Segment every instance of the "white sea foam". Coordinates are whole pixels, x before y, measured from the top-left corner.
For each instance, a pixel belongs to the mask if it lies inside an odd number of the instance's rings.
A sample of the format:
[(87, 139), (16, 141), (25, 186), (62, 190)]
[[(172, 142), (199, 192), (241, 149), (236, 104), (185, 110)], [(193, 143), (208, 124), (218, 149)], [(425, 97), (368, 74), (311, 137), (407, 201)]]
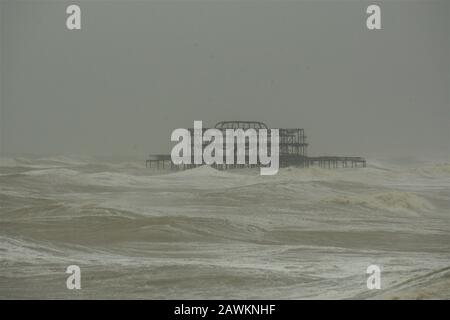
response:
[[(418, 166), (391, 165), (385, 161), (370, 163), (368, 167), (356, 169), (282, 168), (276, 176), (260, 176), (258, 170), (244, 169), (221, 171), (206, 166), (184, 171), (147, 169), (134, 160), (112, 160), (72, 157), (15, 158), (2, 162), (0, 182), (0, 219), (2, 233), (0, 243), (3, 285), (0, 289), (0, 297), (65, 297), (68, 293), (57, 286), (47, 287), (49, 279), (57, 282), (66, 264), (78, 263), (89, 272), (96, 289), (83, 289), (88, 298), (123, 297), (186, 298), (194, 296), (200, 298), (337, 298), (365, 297), (365, 266), (378, 262), (386, 271), (384, 283), (388, 285), (447, 267), (450, 258), (448, 217), (450, 197), (448, 163), (422, 163)], [(419, 292), (428, 285), (426, 278), (411, 290)], [(436, 286), (438, 293), (426, 292), (425, 297), (441, 296), (442, 287)], [(430, 284), (439, 283), (440, 279), (430, 278)]]

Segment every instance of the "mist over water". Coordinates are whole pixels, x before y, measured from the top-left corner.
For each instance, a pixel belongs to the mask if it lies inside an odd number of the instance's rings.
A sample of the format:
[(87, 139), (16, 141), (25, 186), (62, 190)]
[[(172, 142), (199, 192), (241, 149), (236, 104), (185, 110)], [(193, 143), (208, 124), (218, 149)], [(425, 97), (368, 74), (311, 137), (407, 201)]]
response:
[[(80, 1), (81, 30), (67, 30), (67, 1), (0, 1), (0, 299), (20, 298), (253, 299), (450, 298), (450, 125), (450, 15), (450, 1), (381, 1), (381, 30), (367, 30), (367, 1)], [(364, 156), (368, 161), (368, 168), (282, 168), (275, 176), (261, 176), (259, 169), (218, 171), (207, 166), (185, 171), (146, 169), (143, 154), (170, 154), (170, 134), (177, 128), (190, 128), (196, 119), (211, 129), (219, 121), (238, 120), (263, 121), (270, 128), (304, 128), (309, 155)], [(70, 264), (81, 267), (81, 290), (66, 289), (66, 269)], [(367, 290), (367, 266), (381, 266), (381, 290)], [(6, 156), (21, 153), (52, 154), (76, 154), (68, 156)], [(100, 154), (136, 156), (119, 158), (84, 156)], [(444, 161), (419, 160), (420, 156), (445, 157)]]
[[(60, 157), (3, 157), (0, 161), (0, 298), (170, 298), (209, 299), (213, 298), (284, 299), (335, 298), (450, 298), (450, 237), (449, 232), (450, 162), (377, 160), (369, 161), (368, 167), (355, 169), (282, 168), (276, 176), (260, 176), (258, 169), (219, 171), (206, 166), (184, 171), (146, 169), (141, 159), (111, 159), (80, 156)], [(368, 291), (366, 285), (366, 267), (373, 263), (382, 267), (382, 290)], [(65, 269), (73, 263), (81, 267), (82, 290), (67, 290)]]

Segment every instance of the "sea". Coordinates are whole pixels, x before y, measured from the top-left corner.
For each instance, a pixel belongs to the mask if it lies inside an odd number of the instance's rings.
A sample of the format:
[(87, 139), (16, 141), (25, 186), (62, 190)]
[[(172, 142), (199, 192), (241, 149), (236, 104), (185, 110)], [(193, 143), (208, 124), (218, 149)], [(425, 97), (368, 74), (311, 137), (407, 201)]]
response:
[[(412, 159), (368, 159), (367, 168), (282, 168), (274, 176), (261, 176), (258, 169), (237, 169), (222, 171), (206, 166), (179, 172), (167, 169), (145, 168), (145, 158), (70, 156), (3, 156), (0, 160), (0, 299), (450, 299), (450, 162)], [(69, 289), (67, 268), (73, 264), (80, 268), (81, 289)], [(379, 267), (380, 289), (368, 288), (368, 266)]]

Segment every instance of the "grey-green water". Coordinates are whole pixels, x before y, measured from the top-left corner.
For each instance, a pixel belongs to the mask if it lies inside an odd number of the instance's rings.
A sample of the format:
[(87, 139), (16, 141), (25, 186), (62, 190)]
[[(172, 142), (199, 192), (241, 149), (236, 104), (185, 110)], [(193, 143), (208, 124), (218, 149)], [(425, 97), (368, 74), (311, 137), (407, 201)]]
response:
[[(179, 172), (160, 171), (144, 168), (142, 161), (107, 160), (83, 157), (17, 158), (1, 158), (0, 170), (0, 298), (163, 298), (209, 299), (213, 298), (284, 299), (333, 298), (450, 298), (450, 237), (449, 233), (450, 167), (448, 163), (419, 162), (406, 166), (392, 162), (370, 162), (367, 168), (352, 169), (284, 168), (276, 176), (259, 176), (257, 170), (218, 171), (205, 167)], [(381, 266), (382, 290), (368, 290), (366, 286), (366, 267), (372, 264)], [(73, 264), (81, 267), (81, 290), (67, 290), (65, 268)]]

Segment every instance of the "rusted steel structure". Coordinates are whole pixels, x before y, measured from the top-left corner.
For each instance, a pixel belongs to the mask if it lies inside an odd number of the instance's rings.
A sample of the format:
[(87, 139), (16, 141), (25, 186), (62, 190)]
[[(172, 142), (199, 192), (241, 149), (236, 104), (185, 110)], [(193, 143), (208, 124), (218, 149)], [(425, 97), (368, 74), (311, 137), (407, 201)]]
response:
[[(366, 167), (366, 161), (363, 157), (345, 156), (329, 156), (309, 157), (307, 154), (308, 145), (304, 129), (296, 128), (281, 128), (279, 131), (279, 167), (285, 167), (292, 166), (303, 167), (318, 166), (323, 168), (352, 167)], [(266, 124), (262, 122), (252, 121), (220, 121), (213, 127), (224, 132), (228, 129), (253, 129), (257, 132), (262, 129), (267, 129), (270, 137), (270, 131)], [(175, 169), (187, 169), (201, 166), (197, 164), (189, 164), (175, 165), (172, 163), (170, 155), (150, 155), (146, 162), (146, 167), (166, 168)], [(219, 169), (258, 167), (262, 165), (259, 164), (254, 165), (250, 164), (216, 164), (212, 166)], [(191, 134), (192, 142), (194, 135), (194, 128), (188, 129)], [(248, 150), (248, 142), (245, 143), (246, 153)], [(209, 128), (202, 128), (203, 133)], [(237, 149), (235, 145), (234, 151), (236, 156)], [(203, 147), (209, 144), (205, 141)], [(191, 152), (192, 156), (195, 153)]]

